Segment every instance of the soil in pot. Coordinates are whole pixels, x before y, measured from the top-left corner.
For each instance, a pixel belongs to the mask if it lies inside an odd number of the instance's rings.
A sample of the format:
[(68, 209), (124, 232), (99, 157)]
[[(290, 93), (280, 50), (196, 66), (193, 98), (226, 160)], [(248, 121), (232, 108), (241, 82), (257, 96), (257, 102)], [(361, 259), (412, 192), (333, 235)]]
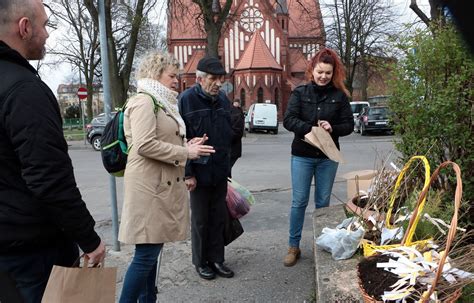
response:
[[(358, 275), (365, 292), (373, 298), (377, 300), (382, 300), (381, 296), (387, 291), (391, 290), (391, 286), (399, 280), (398, 276), (382, 268), (377, 268), (377, 263), (389, 261), (390, 257), (386, 255), (375, 255), (361, 260), (358, 266)], [(414, 298), (408, 297), (405, 302), (418, 302), (419, 298)], [(418, 283), (415, 287), (419, 293), (422, 293), (422, 287)], [(387, 301), (391, 303), (395, 301)], [(392, 257), (390, 258), (397, 259)]]
[(399, 278), (398, 276), (381, 268), (377, 268), (377, 263), (382, 262), (389, 262), (389, 256), (381, 255), (376, 255), (361, 260), (358, 266), (358, 271), (359, 277), (363, 287), (367, 294), (376, 299), (381, 301), (381, 296), (383, 295), (385, 290), (389, 290), (391, 285), (397, 282)]

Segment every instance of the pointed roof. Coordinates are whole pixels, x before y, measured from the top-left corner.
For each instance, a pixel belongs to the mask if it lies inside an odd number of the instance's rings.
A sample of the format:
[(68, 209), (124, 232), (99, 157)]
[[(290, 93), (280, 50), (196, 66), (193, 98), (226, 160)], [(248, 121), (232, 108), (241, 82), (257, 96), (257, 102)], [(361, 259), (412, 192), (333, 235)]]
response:
[(289, 52), (289, 56), (291, 64), (290, 68), (291, 73), (306, 72), (307, 67), (308, 65), (308, 61), (303, 53), (301, 49), (290, 49)]
[(261, 36), (260, 31), (256, 31), (253, 35), (244, 52), (240, 60), (234, 70), (260, 69), (273, 69), (282, 70), (282, 67), (278, 64)]
[(183, 74), (194, 74), (196, 71), (198, 63), (205, 55), (205, 50), (203, 49), (195, 49), (191, 57), (189, 59), (183, 70)]
[(293, 77), (289, 77), (286, 82), (291, 88), (291, 90), (293, 90), (298, 86), (305, 83), (306, 82), (305, 80)]
[(288, 0), (289, 24), (288, 28), (290, 37), (296, 37), (301, 38), (305, 37), (318, 38), (322, 38), (324, 43), (325, 37), (324, 26), (320, 9), (319, 0)]

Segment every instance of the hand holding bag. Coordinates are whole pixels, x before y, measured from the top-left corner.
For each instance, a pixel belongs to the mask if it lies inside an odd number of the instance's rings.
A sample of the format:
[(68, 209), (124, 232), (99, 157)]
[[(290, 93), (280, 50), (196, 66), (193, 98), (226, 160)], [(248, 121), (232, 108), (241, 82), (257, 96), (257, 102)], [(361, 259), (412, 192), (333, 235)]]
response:
[(116, 283), (116, 268), (105, 268), (103, 263), (96, 267), (87, 267), (89, 260), (88, 256), (84, 254), (84, 262), (83, 267), (68, 267), (54, 266), (50, 275), (42, 301), (44, 303), (61, 303), (65, 302), (72, 303), (82, 303), (86, 302), (103, 303), (111, 303), (115, 302)]

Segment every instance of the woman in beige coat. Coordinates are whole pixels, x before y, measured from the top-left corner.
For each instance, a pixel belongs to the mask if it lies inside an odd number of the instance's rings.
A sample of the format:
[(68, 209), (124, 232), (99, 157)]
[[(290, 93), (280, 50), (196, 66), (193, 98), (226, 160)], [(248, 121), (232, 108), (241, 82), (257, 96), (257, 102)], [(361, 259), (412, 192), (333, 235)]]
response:
[(120, 302), (156, 302), (155, 284), (157, 261), (163, 243), (184, 240), (187, 235), (189, 220), (188, 196), (184, 178), (184, 170), (187, 159), (194, 159), (214, 153), (212, 146), (202, 145), (207, 138), (197, 138), (185, 144), (185, 126), (177, 107), (177, 78), (179, 63), (170, 54), (153, 51), (144, 57), (137, 71), (137, 86), (138, 94), (130, 98), (126, 106), (124, 124), (125, 136), (130, 149), (124, 177), (124, 202), (119, 233), (119, 240), (124, 243), (135, 244), (135, 254), (125, 276)]

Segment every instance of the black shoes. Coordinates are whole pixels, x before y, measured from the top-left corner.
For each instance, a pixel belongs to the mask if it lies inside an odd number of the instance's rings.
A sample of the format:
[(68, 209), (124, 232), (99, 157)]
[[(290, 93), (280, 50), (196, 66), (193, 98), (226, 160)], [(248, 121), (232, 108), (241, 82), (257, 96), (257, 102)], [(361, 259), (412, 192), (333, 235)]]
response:
[(205, 265), (203, 266), (196, 266), (196, 270), (200, 277), (207, 280), (211, 280), (215, 278), (216, 276), (214, 272), (209, 266)]
[(228, 278), (232, 278), (234, 276), (234, 272), (223, 264), (224, 263), (212, 263), (208, 265), (216, 274), (222, 277)]

